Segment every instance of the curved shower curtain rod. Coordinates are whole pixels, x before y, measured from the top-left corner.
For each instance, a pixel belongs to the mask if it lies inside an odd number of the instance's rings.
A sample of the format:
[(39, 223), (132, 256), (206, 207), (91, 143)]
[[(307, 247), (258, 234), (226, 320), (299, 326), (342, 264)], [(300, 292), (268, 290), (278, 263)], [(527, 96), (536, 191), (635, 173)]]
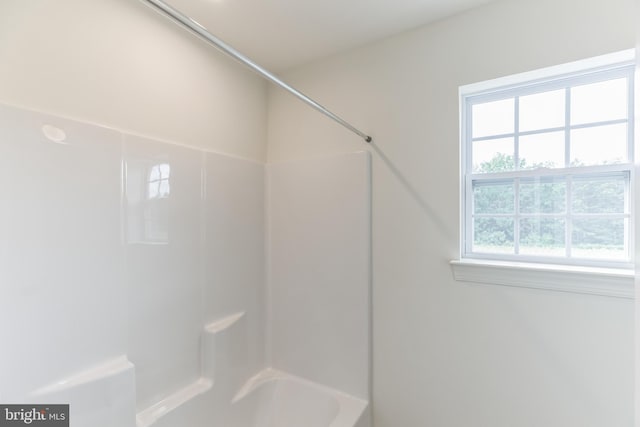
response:
[(173, 7), (161, 0), (144, 0), (156, 9), (213, 45), (218, 49), (239, 61), (266, 79), (284, 89), (317, 110), (363, 138), (368, 143), (372, 141), (371, 137), (356, 128), (312, 99), (283, 81), (275, 75), (257, 64), (247, 57), (212, 34), (199, 24)]

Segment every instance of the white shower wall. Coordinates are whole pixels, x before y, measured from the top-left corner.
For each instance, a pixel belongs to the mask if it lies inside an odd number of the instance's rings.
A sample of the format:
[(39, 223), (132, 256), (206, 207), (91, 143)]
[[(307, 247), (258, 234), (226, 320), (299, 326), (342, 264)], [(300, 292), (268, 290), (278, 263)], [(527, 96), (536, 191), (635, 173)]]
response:
[[(265, 366), (264, 324), (264, 164), (135, 137), (112, 130), (4, 105), (0, 109), (0, 282), (3, 288), (1, 334), (7, 341), (0, 366), (0, 402), (38, 401), (37, 389), (56, 390), (66, 382), (106, 381), (107, 373), (125, 369), (95, 369), (124, 356), (135, 366), (136, 410), (140, 411), (197, 382), (203, 374), (205, 361), (201, 359), (201, 343), (204, 324), (241, 311), (245, 346), (234, 349), (233, 364), (223, 368), (234, 371), (243, 381)], [(71, 403), (75, 409), (84, 407), (72, 394), (59, 403)], [(91, 372), (101, 378), (76, 379), (84, 372)]]
[[(120, 223), (121, 195), (121, 135), (114, 131), (2, 106), (0, 110), (0, 242), (0, 284), (2, 288), (0, 334), (5, 340), (0, 367), (0, 402), (19, 402), (35, 389), (124, 353), (126, 346), (127, 317)], [(66, 144), (58, 144), (45, 139), (41, 128), (46, 124), (66, 129)]]
[(237, 312), (244, 312), (249, 326), (246, 353), (237, 355), (245, 363), (237, 363), (245, 369), (245, 378), (263, 366), (265, 360), (264, 339), (264, 226), (263, 213), (264, 197), (263, 182), (264, 168), (261, 164), (125, 135), (124, 147), (125, 173), (125, 257), (129, 310), (128, 354), (136, 369), (138, 410), (143, 409), (197, 380), (201, 374), (200, 336), (204, 325)]
[(268, 367), (277, 368), (286, 379), (292, 375), (353, 395), (356, 406), (341, 415), (368, 426), (370, 339), (370, 155), (364, 152), (311, 161), (265, 165), (261, 163), (140, 137), (112, 129), (0, 104), (0, 282), (4, 294), (0, 302), (0, 334), (6, 342), (0, 365), (0, 403), (70, 403), (73, 427), (133, 427), (181, 425), (195, 427), (214, 425), (249, 427), (259, 419), (231, 403), (253, 376), (270, 377)]
[(271, 364), (276, 368), (369, 400), (370, 374), (370, 273), (371, 267), (370, 230), (371, 226), (370, 193), (370, 156), (368, 152), (357, 152), (343, 155), (289, 162), (268, 164), (269, 288)]

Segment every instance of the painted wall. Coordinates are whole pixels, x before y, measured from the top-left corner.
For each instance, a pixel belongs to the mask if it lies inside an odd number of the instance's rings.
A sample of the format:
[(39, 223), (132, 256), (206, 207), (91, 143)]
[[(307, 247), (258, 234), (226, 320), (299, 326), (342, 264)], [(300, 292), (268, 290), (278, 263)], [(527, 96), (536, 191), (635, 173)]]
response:
[[(634, 47), (635, 29), (633, 0), (614, 0), (604, 5), (600, 0), (513, 0), (496, 2), (412, 32), (408, 32), (286, 73), (285, 79), (374, 137), (373, 154), (373, 358), (374, 420), (376, 427), (473, 426), (502, 427), (631, 426), (633, 422), (633, 301), (623, 299), (455, 282), (449, 264), (459, 252), (458, 209), (458, 86)], [(269, 162), (314, 157), (359, 150), (366, 146), (359, 138), (276, 89), (269, 93)]]
[(4, 0), (0, 6), (0, 102), (112, 127), (126, 132), (222, 152), (255, 160), (264, 160), (266, 125), (266, 84), (261, 79), (157, 13), (141, 1), (119, 0), (70, 0), (62, 2), (53, 0)]

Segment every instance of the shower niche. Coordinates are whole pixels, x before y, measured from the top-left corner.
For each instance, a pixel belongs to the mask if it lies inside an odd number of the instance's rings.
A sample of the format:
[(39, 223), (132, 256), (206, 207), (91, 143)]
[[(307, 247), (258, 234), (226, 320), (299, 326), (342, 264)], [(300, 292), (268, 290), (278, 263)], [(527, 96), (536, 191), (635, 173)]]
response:
[(366, 151), (332, 157), (266, 164), (129, 134), (120, 131), (5, 105), (0, 107), (0, 235), (0, 281), (6, 294), (0, 301), (2, 335), (14, 344), (4, 353), (0, 373), (0, 400), (7, 403), (69, 403), (73, 427), (215, 426), (236, 427), (368, 427), (370, 423), (370, 157)]

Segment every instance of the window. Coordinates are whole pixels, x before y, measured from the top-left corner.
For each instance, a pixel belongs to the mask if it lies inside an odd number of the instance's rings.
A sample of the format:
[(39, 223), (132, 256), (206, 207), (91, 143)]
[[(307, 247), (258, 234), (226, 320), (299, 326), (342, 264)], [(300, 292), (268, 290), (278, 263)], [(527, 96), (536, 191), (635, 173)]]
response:
[(633, 156), (633, 80), (634, 66), (631, 61), (618, 63), (507, 85), (499, 81), (493, 87), (475, 91), (461, 89), (462, 115), (462, 235), (461, 250), (463, 258), (601, 267), (631, 268), (633, 252), (632, 192)]

